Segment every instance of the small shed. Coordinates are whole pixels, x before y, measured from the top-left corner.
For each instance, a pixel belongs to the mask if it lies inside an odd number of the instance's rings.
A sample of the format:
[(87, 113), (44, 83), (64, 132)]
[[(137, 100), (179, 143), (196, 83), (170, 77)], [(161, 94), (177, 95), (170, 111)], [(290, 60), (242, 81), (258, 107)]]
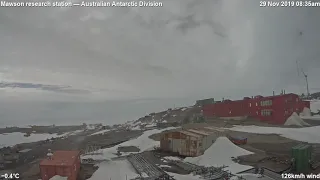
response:
[(163, 133), (161, 137), (160, 144), (160, 149), (167, 152), (170, 152), (178, 154), (182, 156), (195, 157), (203, 154), (205, 150), (209, 148), (215, 141), (218, 136), (214, 133), (212, 133), (209, 131), (205, 131), (198, 129), (182, 129), (182, 130), (167, 132)]
[(57, 175), (64, 177), (68, 177), (68, 180), (76, 180), (80, 169), (80, 151), (55, 151), (51, 157), (43, 160), (40, 163), (40, 171), (42, 179), (43, 180), (48, 180), (53, 177)]

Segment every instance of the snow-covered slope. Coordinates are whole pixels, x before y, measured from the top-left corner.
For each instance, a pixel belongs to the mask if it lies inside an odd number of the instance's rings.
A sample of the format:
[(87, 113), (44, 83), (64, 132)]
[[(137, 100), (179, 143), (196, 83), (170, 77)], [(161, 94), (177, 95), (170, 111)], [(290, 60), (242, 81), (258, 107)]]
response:
[(102, 130), (94, 133), (89, 136), (94, 135), (103, 134), (109, 132), (111, 130), (107, 129), (106, 130)]
[(189, 157), (185, 159), (185, 161), (199, 165), (208, 166), (224, 166), (222, 165), (228, 166), (225, 170), (229, 170), (233, 173), (237, 173), (252, 168), (252, 167), (244, 165), (236, 164), (238, 163), (233, 162), (231, 158), (240, 156), (252, 154), (252, 152), (250, 152), (235, 145), (226, 137), (219, 137), (214, 144), (211, 145), (204, 153), (204, 154), (198, 157)]
[(284, 137), (295, 140), (300, 141), (312, 143), (320, 143), (320, 126), (309, 127), (299, 128), (290, 128), (270, 127), (249, 126), (236, 126), (232, 128), (225, 128), (227, 129), (236, 131), (253, 133), (260, 134), (278, 134)]

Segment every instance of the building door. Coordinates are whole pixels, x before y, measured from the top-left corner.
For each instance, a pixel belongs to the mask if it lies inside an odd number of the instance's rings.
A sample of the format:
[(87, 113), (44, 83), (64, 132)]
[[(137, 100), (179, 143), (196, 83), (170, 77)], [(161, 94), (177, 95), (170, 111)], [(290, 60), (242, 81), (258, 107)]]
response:
[(179, 152), (180, 146), (180, 139), (172, 139), (172, 148), (173, 152)]

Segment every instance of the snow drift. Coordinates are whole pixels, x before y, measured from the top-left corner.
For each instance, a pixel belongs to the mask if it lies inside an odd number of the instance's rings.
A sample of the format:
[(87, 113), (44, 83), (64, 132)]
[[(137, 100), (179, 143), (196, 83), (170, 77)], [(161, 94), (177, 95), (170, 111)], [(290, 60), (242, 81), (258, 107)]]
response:
[(300, 116), (311, 116), (311, 110), (308, 108), (306, 106), (300, 114)]
[(198, 157), (189, 157), (184, 160), (186, 161), (195, 164), (205, 166), (224, 166), (222, 165), (229, 166), (225, 169), (230, 171), (233, 173), (237, 173), (251, 168), (253, 167), (238, 164), (232, 161), (232, 157), (236, 157), (245, 155), (254, 154), (251, 152), (246, 150), (239, 147), (234, 144), (226, 137), (219, 137), (214, 144), (211, 145), (204, 153), (204, 154)]
[(298, 115), (295, 111), (286, 121), (284, 124), (284, 125), (288, 126), (292, 125), (299, 126), (303, 127), (301, 126), (309, 126), (309, 124), (303, 121), (299, 115), (298, 117)]

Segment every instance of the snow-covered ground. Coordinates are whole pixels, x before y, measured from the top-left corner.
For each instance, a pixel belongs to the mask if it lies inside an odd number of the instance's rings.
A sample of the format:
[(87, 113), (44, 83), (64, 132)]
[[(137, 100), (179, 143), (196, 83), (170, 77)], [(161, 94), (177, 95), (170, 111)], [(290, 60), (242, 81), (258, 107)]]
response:
[(110, 148), (103, 149), (102, 155), (86, 155), (82, 156), (82, 160), (83, 159), (91, 158), (97, 160), (106, 159), (110, 159), (116, 157), (117, 149), (118, 147), (125, 146), (135, 146), (139, 148), (141, 153), (142, 152), (148, 150), (160, 145), (160, 143), (159, 141), (155, 141), (149, 138), (150, 135), (156, 134), (166, 130), (174, 129), (176, 128), (171, 127), (169, 128), (159, 130), (157, 129), (146, 131), (140, 136), (138, 138), (130, 140)]
[(152, 127), (156, 127), (158, 125), (156, 123), (152, 123), (145, 126), (145, 127), (149, 128)]
[(184, 111), (188, 109), (189, 108), (182, 108), (181, 111)]
[(92, 134), (90, 136), (94, 135), (103, 134), (110, 131), (109, 129), (105, 130), (102, 130)]
[(204, 153), (203, 155), (196, 157), (189, 157), (184, 160), (186, 161), (195, 164), (205, 166), (224, 166), (222, 165), (229, 166), (224, 169), (230, 171), (230, 172), (235, 174), (252, 168), (251, 166), (241, 165), (232, 161), (232, 157), (236, 157), (246, 155), (252, 154), (252, 152), (246, 150), (239, 147), (235, 145), (226, 137), (219, 137)]
[(233, 131), (246, 132), (260, 134), (278, 134), (284, 137), (295, 140), (300, 141), (312, 143), (320, 143), (320, 126), (309, 127), (299, 128), (290, 128), (270, 127), (249, 126), (236, 126), (232, 128), (225, 128)]
[(177, 160), (181, 160), (181, 158), (172, 156), (167, 156), (163, 158), (163, 159), (175, 161)]
[(74, 131), (68, 132), (58, 136), (59, 137), (63, 136), (67, 136), (76, 135), (83, 132), (85, 130), (78, 130)]
[(34, 142), (48, 139), (58, 137), (60, 136), (56, 134), (32, 134), (28, 137), (24, 137), (25, 133), (15, 132), (12, 133), (2, 134), (0, 134), (0, 148), (2, 147), (9, 146), (13, 146), (17, 144)]
[(318, 115), (314, 115), (316, 116), (301, 116), (301, 119), (309, 120), (307, 119), (314, 120), (319, 120), (320, 122), (320, 116)]
[(135, 171), (130, 163), (126, 160), (121, 160), (123, 161), (112, 161), (104, 162), (98, 165), (99, 167), (97, 171), (93, 174), (91, 178), (87, 179), (90, 180), (127, 180), (132, 179), (138, 176), (138, 175)]
[(164, 168), (171, 168), (171, 166), (167, 165), (159, 165), (159, 167)]

